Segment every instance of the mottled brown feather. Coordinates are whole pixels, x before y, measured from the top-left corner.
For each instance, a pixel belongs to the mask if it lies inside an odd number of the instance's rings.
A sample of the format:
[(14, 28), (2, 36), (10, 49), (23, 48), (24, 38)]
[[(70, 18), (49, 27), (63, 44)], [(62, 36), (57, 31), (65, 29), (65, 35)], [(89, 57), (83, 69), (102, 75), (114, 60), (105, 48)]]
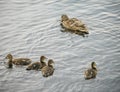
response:
[(83, 22), (75, 18), (68, 18), (68, 16), (66, 15), (62, 15), (61, 18), (61, 23), (62, 27), (68, 30), (73, 30), (71, 31), (77, 34), (80, 34), (81, 32), (87, 34), (89, 33), (87, 28)]

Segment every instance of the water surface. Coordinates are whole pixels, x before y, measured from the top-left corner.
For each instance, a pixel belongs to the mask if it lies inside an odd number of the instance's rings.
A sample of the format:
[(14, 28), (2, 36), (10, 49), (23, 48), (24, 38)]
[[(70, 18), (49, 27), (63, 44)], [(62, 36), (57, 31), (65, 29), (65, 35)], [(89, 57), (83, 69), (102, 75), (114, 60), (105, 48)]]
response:
[[(0, 92), (120, 92), (120, 48), (120, 0), (0, 0), (0, 63)], [(34, 61), (32, 62), (39, 61), (39, 56), (44, 55), (48, 57), (48, 58), (52, 58), (55, 62), (55, 71), (53, 76), (47, 78), (43, 78), (40, 71), (26, 71), (25, 68), (27, 67), (16, 66), (12, 69), (6, 69), (5, 65), (3, 64), (3, 60), (8, 53), (12, 53), (14, 57), (29, 57)], [(84, 37), (69, 33), (61, 32), (60, 29), (61, 29), (59, 21), (62, 14), (66, 14), (72, 17), (76, 17), (81, 20), (86, 24), (88, 28), (90, 33), (88, 37)], [(96, 61), (98, 68), (98, 74), (96, 79), (89, 80), (85, 81), (83, 74), (84, 70), (88, 67), (92, 61)]]

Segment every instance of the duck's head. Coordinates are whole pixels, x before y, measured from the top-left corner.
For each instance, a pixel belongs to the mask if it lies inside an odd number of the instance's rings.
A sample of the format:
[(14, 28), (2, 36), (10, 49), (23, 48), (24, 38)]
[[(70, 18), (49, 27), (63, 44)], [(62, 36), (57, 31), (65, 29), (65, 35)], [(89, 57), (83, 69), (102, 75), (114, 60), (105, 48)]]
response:
[(8, 54), (5, 58), (6, 59), (11, 59), (11, 61), (13, 57), (12, 54)]
[(54, 61), (51, 59), (49, 59), (48, 62), (48, 66), (53, 67), (54, 65)]
[(45, 56), (41, 56), (40, 58), (40, 62), (44, 62), (47, 58)]
[(92, 69), (93, 69), (97, 70), (97, 66), (95, 62), (92, 62), (91, 65)]
[(66, 21), (70, 18), (66, 15), (64, 13), (61, 17), (61, 21), (64, 22), (62, 21)]
[(7, 61), (8, 67), (9, 68), (13, 68), (12, 60), (13, 56), (10, 54), (8, 54), (5, 58), (5, 59), (9, 59), (8, 63)]

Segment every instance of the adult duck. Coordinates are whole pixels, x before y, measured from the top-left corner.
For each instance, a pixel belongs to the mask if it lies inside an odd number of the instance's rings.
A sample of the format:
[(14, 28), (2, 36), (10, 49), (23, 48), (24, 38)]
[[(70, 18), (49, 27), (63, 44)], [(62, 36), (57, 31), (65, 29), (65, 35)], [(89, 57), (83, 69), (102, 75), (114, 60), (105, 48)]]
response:
[(45, 65), (46, 67), (46, 62), (44, 62), (46, 58), (47, 59), (45, 56), (41, 56), (40, 58), (40, 62), (35, 62), (29, 65), (28, 66), (26, 69), (27, 70), (39, 70), (43, 68)]
[(54, 70), (53, 64), (54, 66), (54, 62), (51, 58), (49, 61), (48, 59), (48, 65), (42, 68), (41, 70), (43, 77), (47, 77), (53, 75), (55, 68)]
[(12, 54), (8, 54), (6, 57), (6, 59), (9, 59), (9, 61), (16, 65), (29, 65), (32, 61), (28, 58), (13, 58)]
[(97, 70), (96, 63), (94, 62), (91, 63), (91, 68), (86, 70), (85, 73), (85, 79), (89, 79), (96, 78), (97, 72)]
[(84, 23), (76, 18), (70, 18), (66, 15), (62, 15), (61, 18), (61, 24), (64, 29), (72, 32), (78, 34), (88, 34), (89, 33), (87, 29), (87, 28)]

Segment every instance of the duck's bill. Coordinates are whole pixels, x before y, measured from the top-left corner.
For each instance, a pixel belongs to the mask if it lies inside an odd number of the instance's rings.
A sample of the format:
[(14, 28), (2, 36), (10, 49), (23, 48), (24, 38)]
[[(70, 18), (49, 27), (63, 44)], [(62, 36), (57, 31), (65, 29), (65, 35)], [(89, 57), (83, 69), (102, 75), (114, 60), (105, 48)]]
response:
[(50, 65), (54, 66), (56, 64), (53, 63)]

